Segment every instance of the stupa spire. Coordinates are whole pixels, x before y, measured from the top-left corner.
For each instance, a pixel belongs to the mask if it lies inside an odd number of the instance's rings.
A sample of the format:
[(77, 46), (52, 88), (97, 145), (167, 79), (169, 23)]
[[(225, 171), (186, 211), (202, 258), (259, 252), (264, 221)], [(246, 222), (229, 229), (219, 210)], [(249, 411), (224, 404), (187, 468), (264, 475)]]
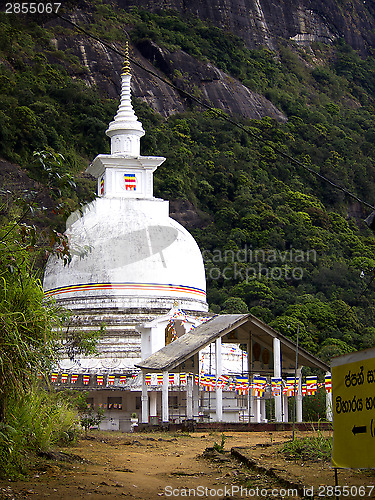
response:
[(129, 45), (128, 41), (126, 41), (125, 52), (125, 57), (123, 65), (121, 77), (123, 75), (131, 75), (131, 69), (129, 59)]
[(140, 156), (140, 139), (145, 133), (141, 123), (135, 114), (131, 101), (131, 71), (129, 59), (129, 49), (128, 42), (126, 42), (124, 63), (121, 75), (121, 89), (120, 104), (114, 119), (110, 124), (106, 132), (107, 136), (111, 138), (111, 155), (127, 155), (135, 157)]
[(129, 47), (126, 43), (124, 64), (121, 73), (121, 90), (120, 103), (116, 115), (106, 131), (111, 140), (111, 154), (101, 154), (96, 157), (86, 171), (98, 179), (98, 196), (106, 198), (126, 198), (153, 199), (153, 172), (165, 161), (165, 157), (141, 156), (140, 151), (140, 139), (145, 133), (141, 124), (134, 112), (131, 101), (131, 70), (129, 60)]

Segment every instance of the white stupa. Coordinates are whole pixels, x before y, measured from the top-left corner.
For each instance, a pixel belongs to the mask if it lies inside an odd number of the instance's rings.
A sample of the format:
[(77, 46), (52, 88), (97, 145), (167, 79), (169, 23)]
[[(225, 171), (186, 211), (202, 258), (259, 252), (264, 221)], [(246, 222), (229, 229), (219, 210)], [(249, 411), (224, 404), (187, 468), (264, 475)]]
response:
[(168, 311), (176, 304), (187, 313), (201, 315), (207, 311), (205, 275), (203, 260), (198, 246), (189, 232), (169, 216), (169, 202), (153, 197), (153, 173), (166, 159), (162, 157), (140, 156), (140, 138), (144, 135), (144, 131), (134, 112), (131, 102), (131, 77), (129, 63), (127, 58), (121, 76), (122, 80), (121, 101), (116, 115), (106, 131), (111, 140), (111, 154), (97, 156), (86, 171), (98, 178), (98, 197), (80, 212), (73, 213), (68, 219), (66, 233), (69, 239), (72, 258), (70, 264), (66, 266), (54, 256), (48, 260), (43, 284), (46, 295), (55, 299), (57, 304), (73, 312), (75, 325), (89, 330), (95, 329), (104, 322), (108, 331), (100, 345), (100, 356), (94, 359), (66, 360), (62, 362), (61, 369), (88, 373), (131, 370), (135, 363), (140, 360), (140, 335), (136, 329), (137, 324), (152, 320)]

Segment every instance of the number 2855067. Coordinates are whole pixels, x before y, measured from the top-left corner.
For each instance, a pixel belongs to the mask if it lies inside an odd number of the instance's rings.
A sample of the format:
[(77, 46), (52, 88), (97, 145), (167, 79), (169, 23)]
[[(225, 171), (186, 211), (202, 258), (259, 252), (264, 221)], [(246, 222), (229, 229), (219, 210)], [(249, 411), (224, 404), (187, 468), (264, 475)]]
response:
[(8, 2), (5, 6), (5, 14), (46, 14), (57, 13), (62, 3), (54, 3), (46, 2), (48, 3), (36, 2), (30, 2), (14, 3)]

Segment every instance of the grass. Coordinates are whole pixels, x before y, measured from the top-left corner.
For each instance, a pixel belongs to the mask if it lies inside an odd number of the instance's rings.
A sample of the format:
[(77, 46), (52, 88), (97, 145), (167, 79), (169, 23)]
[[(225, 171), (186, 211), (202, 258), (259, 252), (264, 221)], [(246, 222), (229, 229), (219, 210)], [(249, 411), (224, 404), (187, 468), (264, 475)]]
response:
[(297, 438), (284, 444), (279, 452), (286, 458), (292, 460), (309, 460), (314, 462), (323, 461), (329, 461), (331, 457), (332, 447), (332, 436), (325, 436), (318, 430), (315, 435), (311, 436)]
[(7, 479), (13, 479), (27, 473), (28, 466), (33, 456), (36, 457), (39, 453), (49, 451), (53, 446), (69, 444), (75, 438), (78, 427), (76, 412), (71, 406), (70, 402), (63, 399), (59, 394), (31, 386), (24, 394), (8, 401), (7, 407), (6, 422), (0, 423), (0, 477)]

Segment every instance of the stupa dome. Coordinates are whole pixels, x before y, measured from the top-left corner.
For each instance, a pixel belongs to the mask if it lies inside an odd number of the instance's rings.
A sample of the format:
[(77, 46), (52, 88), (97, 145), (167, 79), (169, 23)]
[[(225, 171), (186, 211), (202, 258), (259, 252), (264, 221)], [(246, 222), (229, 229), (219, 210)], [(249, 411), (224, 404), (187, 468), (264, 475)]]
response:
[(198, 246), (188, 231), (168, 216), (168, 202), (156, 199), (107, 198), (103, 197), (86, 206), (83, 215), (73, 214), (68, 221), (67, 235), (69, 239), (72, 258), (70, 264), (66, 266), (55, 257), (49, 259), (45, 273), (44, 284), (46, 295), (54, 296), (58, 302), (71, 309), (105, 308), (136, 309), (170, 309), (176, 300), (182, 308), (191, 311), (207, 311), (205, 296), (205, 275), (202, 257)]

